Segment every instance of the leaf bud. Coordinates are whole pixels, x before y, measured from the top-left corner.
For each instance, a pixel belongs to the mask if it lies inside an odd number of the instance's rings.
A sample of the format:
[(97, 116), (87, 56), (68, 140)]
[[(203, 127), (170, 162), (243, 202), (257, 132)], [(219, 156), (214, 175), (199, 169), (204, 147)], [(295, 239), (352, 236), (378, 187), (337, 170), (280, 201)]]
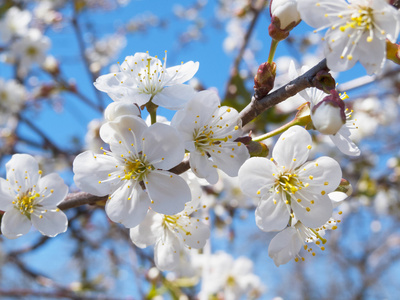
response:
[(256, 100), (259, 100), (265, 96), (271, 91), (274, 86), (274, 84), (276, 73), (276, 65), (273, 61), (271, 64), (267, 62), (265, 62), (260, 65), (254, 78), (254, 85), (255, 95), (254, 95)]
[(328, 70), (320, 70), (315, 76), (312, 81), (313, 86), (325, 92), (325, 93), (329, 93), (329, 91), (334, 90), (336, 86), (336, 84), (335, 80), (329, 72)]

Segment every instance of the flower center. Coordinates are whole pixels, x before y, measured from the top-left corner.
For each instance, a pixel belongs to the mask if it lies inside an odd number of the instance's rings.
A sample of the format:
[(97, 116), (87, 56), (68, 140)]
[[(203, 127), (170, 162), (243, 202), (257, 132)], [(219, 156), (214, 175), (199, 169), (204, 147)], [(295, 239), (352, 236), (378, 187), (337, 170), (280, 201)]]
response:
[(282, 174), (281, 174), (277, 180), (276, 181), (275, 189), (277, 192), (282, 191), (282, 192), (294, 194), (296, 192), (300, 190), (305, 186), (298, 178), (296, 173), (292, 173), (286, 172)]
[(15, 200), (12, 202), (15, 206), (20, 212), (21, 214), (27, 216), (29, 219), (31, 212), (32, 214), (35, 207), (36, 207), (34, 199), (41, 196), (40, 195), (40, 194), (33, 191), (29, 191), (28, 193), (22, 195), (18, 194)]
[(30, 48), (29, 46), (26, 50), (26, 54), (29, 56), (33, 57), (37, 55), (38, 53), (38, 52), (37, 48), (36, 48), (32, 46)]
[(182, 227), (182, 222), (179, 222), (179, 220), (181, 216), (179, 215), (164, 215), (164, 226), (174, 229), (176, 228), (181, 230), (182, 231), (187, 235), (191, 235), (191, 232), (185, 229), (183, 225)]
[(125, 164), (125, 169), (124, 171), (125, 175), (122, 180), (129, 180), (134, 179), (132, 180), (142, 181), (149, 171), (154, 170), (153, 166), (148, 164), (145, 158), (146, 157), (141, 156), (143, 157), (134, 158), (131, 160), (127, 160)]
[[(360, 7), (357, 12), (353, 13), (351, 16), (351, 21), (347, 21), (346, 23), (347, 24), (340, 27), (340, 30), (344, 32), (347, 28), (351, 28), (365, 31), (373, 29), (373, 12), (372, 8), (368, 7)], [(372, 37), (370, 35), (371, 39), (372, 41)]]
[(219, 144), (222, 142), (226, 142), (228, 141), (228, 137), (220, 138), (214, 138), (214, 133), (208, 125), (205, 125), (203, 129), (199, 129), (194, 132), (193, 136), (195, 144), (196, 149), (203, 152), (208, 150), (210, 146)]

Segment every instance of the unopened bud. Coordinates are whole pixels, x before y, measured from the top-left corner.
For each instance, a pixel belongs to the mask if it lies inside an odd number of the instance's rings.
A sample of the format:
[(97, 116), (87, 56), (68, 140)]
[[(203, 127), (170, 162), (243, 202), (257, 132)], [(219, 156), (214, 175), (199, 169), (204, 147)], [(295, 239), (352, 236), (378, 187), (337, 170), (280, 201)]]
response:
[(59, 64), (57, 60), (56, 60), (54, 56), (47, 56), (45, 60), (42, 65), (42, 68), (46, 71), (54, 75), (55, 75), (59, 74), (60, 70), (59, 69)]
[(337, 187), (335, 191), (342, 192), (346, 194), (347, 196), (351, 196), (353, 190), (352, 186), (349, 181), (343, 178), (342, 178), (340, 183), (338, 187)]
[(388, 40), (386, 40), (386, 58), (390, 60), (397, 64), (400, 64), (400, 45), (398, 44), (392, 43)]
[(112, 121), (116, 119), (116, 118), (120, 116), (126, 115), (141, 116), (140, 111), (138, 107), (134, 104), (126, 102), (111, 102), (107, 107), (104, 112), (104, 116), (107, 121)]
[(250, 143), (246, 145), (246, 146), (251, 157), (267, 157), (269, 153), (269, 149), (265, 144), (261, 142), (251, 141)]
[(336, 85), (335, 79), (332, 76), (327, 70), (320, 70), (315, 76), (312, 81), (313, 86), (327, 93), (330, 91), (335, 89)]
[(313, 107), (311, 113), (311, 118), (315, 129), (324, 134), (331, 135), (336, 134), (345, 123), (346, 119), (345, 110), (345, 106), (338, 93), (336, 90), (331, 90), (331, 94), (327, 96), (320, 102)]
[(297, 9), (297, 1), (291, 0), (271, 0), (270, 9), (271, 19), (271, 23), (269, 26), (269, 33), (272, 38), (279, 41), (284, 39), (288, 36), (290, 31), (296, 26), (300, 23), (301, 19), (300, 15)]
[(274, 84), (276, 73), (276, 65), (273, 61), (270, 65), (267, 61), (259, 66), (256, 76), (254, 78), (254, 85), (255, 95), (254, 95), (256, 100), (259, 100), (265, 96), (271, 91), (274, 86)]

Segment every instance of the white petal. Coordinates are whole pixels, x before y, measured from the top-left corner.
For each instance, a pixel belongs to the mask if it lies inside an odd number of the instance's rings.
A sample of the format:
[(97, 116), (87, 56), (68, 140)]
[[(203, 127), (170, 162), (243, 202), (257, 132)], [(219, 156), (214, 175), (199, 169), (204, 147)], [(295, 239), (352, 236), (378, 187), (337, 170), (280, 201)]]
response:
[(166, 87), (160, 92), (155, 95), (152, 101), (156, 105), (169, 109), (174, 110), (182, 109), (186, 104), (189, 100), (193, 98), (195, 94), (195, 90), (191, 86), (182, 84), (178, 84), (168, 87)]
[(149, 198), (146, 193), (142, 190), (141, 186), (136, 182), (131, 185), (131, 183), (127, 182), (114, 192), (111, 197), (107, 202), (105, 208), (108, 217), (114, 222), (123, 224), (125, 227), (130, 228), (134, 227), (141, 223), (144, 218), (145, 218), (150, 202)]
[(10, 186), (9, 182), (2, 178), (0, 178), (0, 210), (5, 211), (6, 211), (12, 208), (13, 204), (12, 205), (12, 201), (14, 201), (16, 195), (14, 191), (11, 188), (11, 184)]
[(292, 227), (288, 227), (281, 232), (276, 235), (271, 241), (269, 246), (268, 251), (269, 256), (273, 259), (276, 266), (280, 265), (285, 264), (295, 257), (301, 251), (302, 242), (300, 238), (297, 233), (296, 229)]
[(158, 169), (162, 169), (167, 170), (179, 164), (184, 159), (185, 150), (183, 142), (176, 129), (168, 125), (159, 123), (155, 123), (143, 132), (143, 154), (145, 154), (148, 162)]
[(182, 211), (185, 207), (185, 203), (191, 201), (191, 194), (189, 186), (183, 178), (178, 175), (165, 171), (152, 171), (146, 176), (145, 183), (151, 201), (151, 208), (156, 212), (168, 215), (173, 215)]
[(178, 267), (179, 265), (180, 254), (181, 246), (180, 242), (177, 237), (173, 233), (168, 230), (165, 230), (165, 235), (163, 239), (158, 240), (155, 246), (154, 251), (154, 260), (157, 267), (159, 269), (162, 271), (170, 271)]
[[(128, 152), (136, 148), (138, 152), (141, 151), (141, 138), (144, 132), (148, 127), (144, 120), (138, 117), (134, 116), (129, 116), (125, 115), (118, 118), (113, 121), (107, 122), (101, 126), (100, 131), (100, 136), (103, 141), (110, 144), (111, 151), (119, 154), (128, 155)], [(130, 146), (133, 144), (135, 146)]]
[(191, 152), (189, 161), (191, 168), (191, 169), (195, 175), (201, 178), (205, 178), (210, 184), (214, 184), (217, 183), (219, 176), (216, 168), (213, 167), (214, 163), (205, 155), (201, 155), (196, 149), (194, 152)]
[(40, 178), (37, 185), (37, 191), (42, 195), (46, 195), (35, 203), (40, 204), (45, 208), (55, 208), (64, 200), (68, 193), (68, 186), (64, 182), (62, 178), (56, 173), (53, 173)]
[(190, 128), (191, 130), (196, 127), (198, 128), (204, 125), (208, 124), (211, 117), (220, 104), (219, 96), (213, 91), (206, 90), (196, 93), (194, 97), (188, 102), (183, 111), (178, 111), (175, 115), (170, 124), (174, 126), (180, 131), (185, 131), (185, 129)]
[(133, 243), (140, 248), (144, 248), (150, 245), (155, 244), (158, 239), (161, 239), (164, 233), (163, 218), (161, 214), (156, 213), (152, 210), (149, 210), (145, 218), (139, 225), (135, 227), (130, 229), (130, 237)]
[(312, 144), (312, 140), (310, 134), (302, 127), (296, 125), (290, 128), (281, 135), (273, 150), (272, 156), (279, 166), (285, 166), (286, 170), (292, 170), (301, 165), (308, 159), (310, 148)]
[(240, 169), (238, 174), (239, 178), (239, 182), (241, 190), (247, 195), (253, 197), (262, 197), (264, 194), (269, 193), (269, 189), (274, 185), (276, 179), (272, 174), (277, 172), (275, 164), (266, 158), (258, 157), (253, 157), (248, 160), (244, 163)]
[[(332, 203), (327, 195), (321, 196), (314, 198), (314, 204), (309, 204), (310, 211), (308, 211), (303, 207), (300, 206), (298, 202), (292, 199), (292, 204), (291, 206), (294, 212), (296, 217), (306, 226), (312, 228), (316, 228), (320, 227), (326, 223), (332, 215), (333, 208)], [(300, 202), (305, 205), (304, 201)]]
[(9, 162), (6, 163), (7, 178), (16, 191), (21, 185), (21, 192), (25, 192), (34, 185), (36, 185), (39, 176), (38, 172), (39, 170), (37, 161), (31, 156), (27, 154), (14, 154)]
[(190, 222), (191, 223), (184, 227), (185, 231), (178, 229), (181, 234), (184, 243), (188, 246), (197, 249), (203, 248), (206, 242), (210, 235), (210, 231), (209, 227), (205, 224), (196, 220), (195, 218), (192, 218)]
[[(121, 166), (117, 168), (118, 162), (113, 157), (101, 154), (94, 154), (89, 150), (78, 155), (75, 159), (73, 163), (74, 181), (77, 186), (82, 190), (97, 196), (102, 196), (110, 194), (116, 188), (113, 181), (103, 182), (103, 180), (107, 179), (110, 172), (117, 171)], [(120, 179), (117, 179), (119, 184)]]
[(341, 202), (347, 198), (349, 196), (342, 192), (332, 192), (328, 194), (328, 196), (330, 199), (332, 203), (333, 207), (334, 208), (338, 207), (341, 203)]
[[(297, 2), (297, 8), (301, 16), (301, 19), (311, 26), (315, 28), (319, 28), (324, 26), (328, 24), (334, 20), (336, 21), (338, 19), (337, 15), (346, 11), (348, 6), (348, 4), (343, 0), (335, 0), (333, 5), (329, 5), (327, 0), (322, 0), (317, 2), (314, 0), (302, 0)], [(326, 14), (334, 14), (331, 16), (325, 17)], [(321, 5), (317, 5), (318, 2)]]
[(370, 42), (367, 42), (367, 37), (369, 36), (369, 32), (365, 32), (358, 43), (357, 50), (359, 54), (359, 58), (360, 62), (364, 67), (369, 75), (380, 72), (386, 59), (386, 40), (381, 40), (376, 37)]
[(124, 102), (111, 102), (107, 107), (104, 112), (104, 116), (107, 121), (113, 121), (118, 117), (125, 115), (138, 116), (139, 118), (141, 114), (139, 108), (135, 105), (130, 103)]
[(185, 64), (172, 67), (166, 69), (167, 74), (169, 78), (168, 77), (166, 85), (178, 84), (183, 83), (191, 79), (195, 74), (198, 70), (199, 66), (199, 62), (196, 62), (190, 61), (186, 63)]
[(6, 237), (10, 239), (14, 239), (27, 233), (28, 233), (31, 227), (31, 222), (26, 216), (21, 214), (17, 209), (12, 209), (5, 212), (2, 218), (1, 229), (2, 234)]
[(274, 231), (279, 231), (285, 228), (289, 221), (290, 215), (285, 203), (280, 199), (280, 196), (276, 198), (276, 204), (274, 204), (274, 196), (277, 194), (272, 194), (268, 199), (264, 199), (260, 201), (257, 208), (255, 212), (257, 226), (262, 230), (267, 232)]
[(345, 126), (341, 126), (343, 127), (334, 135), (329, 135), (329, 136), (332, 141), (341, 152), (347, 155), (354, 156), (359, 156), (360, 154), (360, 150), (350, 138), (351, 133), (349, 129)]
[(65, 213), (60, 210), (49, 210), (40, 214), (43, 217), (41, 218), (35, 213), (31, 214), (31, 218), (33, 226), (41, 232), (41, 234), (52, 237), (54, 237), (60, 233), (66, 232), (68, 225), (68, 221)]
[[(239, 169), (243, 164), (250, 156), (246, 147), (243, 143), (238, 148), (237, 143), (231, 143), (227, 142), (229, 143), (224, 143), (223, 147), (219, 148), (220, 147), (215, 147), (216, 151), (210, 153), (215, 165), (229, 176), (234, 177), (238, 175)], [(232, 149), (236, 149), (233, 152)], [(222, 153), (218, 153), (218, 149), (220, 152)]]
[(301, 167), (298, 173), (299, 178), (304, 184), (308, 183), (309, 185), (304, 191), (318, 195), (323, 194), (329, 193), (333, 191), (337, 188), (341, 181), (342, 177), (342, 172), (339, 164), (333, 159), (329, 157), (324, 156), (317, 159), (317, 160), (308, 162)]
[(353, 67), (359, 59), (359, 52), (355, 50), (352, 54), (352, 58), (350, 61), (346, 56), (350, 53), (346, 53), (345, 52), (343, 56), (343, 51), (347, 44), (349, 39), (348, 38), (347, 33), (342, 32), (338, 27), (334, 30), (329, 29), (326, 35), (327, 41), (324, 51), (327, 61), (327, 67), (333, 71), (340, 72), (347, 70)]

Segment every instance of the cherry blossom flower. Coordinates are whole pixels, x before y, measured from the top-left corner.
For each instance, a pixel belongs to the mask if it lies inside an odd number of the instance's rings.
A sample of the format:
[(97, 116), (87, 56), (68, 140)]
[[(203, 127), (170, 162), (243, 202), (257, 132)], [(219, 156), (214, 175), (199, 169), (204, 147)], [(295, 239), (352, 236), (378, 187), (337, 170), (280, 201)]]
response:
[(17, 238), (29, 232), (32, 224), (41, 234), (52, 237), (66, 231), (68, 222), (66, 215), (56, 207), (64, 200), (68, 192), (68, 188), (58, 174), (53, 173), (42, 177), (37, 162), (32, 156), (25, 154), (15, 154), (6, 165), (7, 179), (0, 178), (0, 210), (5, 211), (2, 219), (1, 228), (2, 234), (8, 238), (13, 239)]
[(156, 212), (172, 215), (181, 211), (190, 196), (190, 190), (185, 180), (178, 175), (166, 171), (181, 162), (184, 156), (184, 148), (183, 143), (176, 130), (168, 125), (156, 123), (149, 127), (142, 119), (134, 116), (122, 116), (113, 121), (105, 123), (100, 130), (100, 136), (102, 140), (109, 144), (111, 151), (103, 150), (104, 154), (95, 154), (89, 150), (77, 156), (73, 164), (75, 184), (84, 191), (99, 196), (110, 195), (105, 207), (107, 215), (112, 221), (121, 223), (126, 227), (130, 228), (138, 225), (146, 215), (149, 206)]
[(19, 111), (23, 106), (26, 99), (26, 91), (23, 85), (19, 84), (17, 81), (13, 80), (4, 81), (4, 80), (0, 78), (0, 125), (6, 123), (11, 114), (15, 114), (19, 112)]
[(21, 11), (18, 7), (14, 6), (9, 8), (0, 22), (0, 36), (4, 43), (8, 43), (13, 38), (25, 35), (28, 29), (28, 25), (31, 21), (32, 17), (30, 12), (26, 10)]
[(232, 256), (219, 250), (218, 252), (206, 258), (203, 264), (205, 268), (202, 287), (200, 294), (200, 299), (208, 299), (213, 295), (219, 296), (218, 299), (227, 299), (232, 300), (241, 299), (245, 296), (246, 299), (256, 299), (265, 291), (265, 287), (260, 278), (253, 273), (253, 262), (246, 257), (242, 256), (234, 260)]
[(197, 93), (195, 97), (187, 103), (184, 109), (177, 112), (171, 121), (171, 125), (175, 127), (181, 134), (185, 142), (185, 147), (190, 153), (190, 165), (192, 170), (198, 177), (206, 179), (211, 184), (218, 182), (218, 175), (217, 168), (220, 169), (230, 176), (237, 176), (239, 168), (249, 156), (247, 149), (244, 144), (235, 141), (241, 134), (241, 121), (236, 110), (225, 106), (221, 107), (217, 94), (211, 91), (203, 91)]
[(163, 63), (156, 57), (152, 57), (147, 53), (137, 53), (133, 56), (127, 56), (124, 61), (120, 66), (120, 72), (113, 73), (105, 75), (99, 77), (94, 84), (99, 90), (107, 93), (115, 101), (134, 101), (139, 106), (144, 105), (151, 100), (154, 104), (170, 109), (179, 109), (183, 107), (187, 101), (193, 97), (194, 91), (192, 87), (182, 84), (194, 76), (198, 69), (200, 63), (191, 61), (174, 67), (166, 68), (166, 55)]
[(322, 0), (318, 1), (310, 0), (298, 0), (298, 9), (303, 20), (312, 27), (317, 28), (316, 32), (328, 28), (324, 39), (325, 43), (324, 49), (327, 60), (327, 66), (334, 71), (344, 71), (353, 67), (358, 60), (365, 67), (368, 74), (376, 73), (380, 71), (386, 59), (386, 38), (393, 43), (395, 43), (399, 33), (400, 21), (399, 11), (385, 1), (381, 0), (355, 0), (347, 2), (343, 0)]
[[(301, 222), (294, 219), (292, 221), (292, 225), (280, 232), (271, 240), (268, 251), (269, 255), (274, 261), (275, 265), (277, 266), (288, 263), (293, 258), (296, 262), (300, 259), (304, 261), (304, 257), (300, 256), (300, 252), (302, 247), (315, 257), (316, 253), (313, 248), (306, 244), (313, 243), (324, 252), (325, 247), (323, 246), (326, 242), (325, 236), (326, 230), (335, 230), (340, 220), (336, 220), (331, 217), (324, 225), (318, 228), (310, 228), (305, 226)], [(340, 192), (333, 192), (328, 195), (334, 207), (338, 206), (340, 202), (347, 198), (347, 194)], [(340, 210), (338, 214), (342, 214)]]
[(285, 228), (291, 218), (295, 217), (308, 227), (316, 228), (324, 224), (332, 215), (332, 204), (327, 194), (334, 191), (340, 183), (342, 174), (339, 164), (330, 157), (320, 157), (314, 161), (306, 162), (310, 153), (312, 140), (310, 134), (303, 128), (299, 126), (293, 126), (281, 135), (273, 150), (272, 159), (254, 157), (245, 162), (239, 171), (239, 179), (241, 188), (245, 194), (261, 199), (255, 213), (257, 226), (264, 231), (279, 231)]
[(50, 39), (42, 34), (39, 30), (35, 28), (30, 28), (27, 34), (13, 43), (10, 48), (12, 55), (16, 57), (19, 61), (19, 67), (18, 71), (21, 75), (25, 75), (30, 68), (32, 64), (36, 63), (40, 65), (45, 62), (46, 56), (46, 51), (50, 48), (51, 44)]
[[(305, 100), (310, 102), (311, 118), (315, 127), (323, 134), (327, 134), (338, 149), (344, 154), (352, 156), (360, 156), (360, 151), (350, 137), (351, 135), (351, 130), (356, 130), (355, 121), (351, 119), (352, 111), (348, 111), (348, 109), (344, 109), (344, 102), (343, 105), (343, 109), (338, 107), (331, 107), (329, 103), (322, 107), (316, 108), (330, 95), (316, 88), (311, 88), (304, 90), (299, 93)], [(337, 101), (339, 101), (348, 98), (347, 94), (343, 93)], [(336, 91), (333, 91), (337, 98), (339, 96)], [(346, 121), (343, 124), (343, 117)], [(321, 112), (317, 110), (321, 108)]]
[(167, 215), (159, 214), (150, 209), (146, 217), (140, 225), (130, 229), (130, 236), (133, 243), (140, 248), (144, 248), (151, 245), (155, 244), (154, 253), (154, 260), (157, 267), (163, 271), (167, 270), (171, 271), (180, 267), (180, 258), (181, 252), (184, 247), (198, 249), (203, 248), (210, 234), (209, 227), (198, 218), (190, 216), (200, 208), (201, 189), (196, 190), (192, 189), (192, 200), (186, 203), (183, 211), (174, 215)]

